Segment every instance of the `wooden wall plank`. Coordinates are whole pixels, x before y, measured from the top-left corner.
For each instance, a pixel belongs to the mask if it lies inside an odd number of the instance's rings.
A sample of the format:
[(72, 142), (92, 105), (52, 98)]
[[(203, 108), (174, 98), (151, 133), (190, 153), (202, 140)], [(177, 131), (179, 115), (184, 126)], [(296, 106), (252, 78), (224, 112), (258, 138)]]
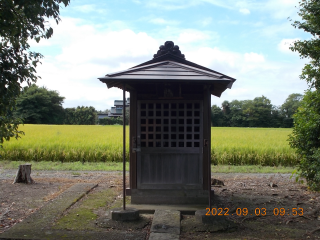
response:
[(130, 188), (132, 189), (136, 189), (137, 187), (137, 153), (132, 151), (133, 145), (133, 137), (137, 138), (137, 95), (136, 91), (130, 91), (130, 112), (129, 129), (130, 133), (129, 135), (130, 139), (129, 143), (130, 169), (129, 171), (130, 175), (129, 177), (130, 181)]
[(208, 142), (207, 146), (203, 146), (203, 189), (208, 189), (209, 185), (208, 184), (208, 177), (209, 179), (208, 169), (210, 166), (208, 162), (210, 158), (210, 152), (211, 132), (211, 123), (210, 119), (211, 103), (211, 96), (209, 87), (205, 87), (204, 92), (203, 113), (203, 139), (202, 141), (203, 143), (205, 138)]

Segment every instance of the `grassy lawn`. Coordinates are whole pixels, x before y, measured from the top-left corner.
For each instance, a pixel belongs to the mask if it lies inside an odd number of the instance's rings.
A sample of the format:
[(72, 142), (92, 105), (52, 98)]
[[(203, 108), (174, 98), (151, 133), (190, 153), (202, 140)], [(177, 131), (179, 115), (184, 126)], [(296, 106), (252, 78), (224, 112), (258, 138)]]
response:
[[(32, 170), (45, 170), (68, 171), (122, 171), (124, 164), (115, 162), (109, 163), (88, 163), (74, 162), (70, 163), (50, 162), (39, 162), (29, 161), (32, 165)], [(280, 167), (282, 166), (275, 167), (255, 165), (244, 165), (240, 166), (224, 165), (212, 165), (212, 172), (221, 173), (291, 173), (296, 169), (292, 167)], [(18, 165), (28, 163), (21, 161), (0, 161), (0, 169), (18, 169)], [(127, 162), (126, 166), (126, 170), (129, 170), (129, 165)]]

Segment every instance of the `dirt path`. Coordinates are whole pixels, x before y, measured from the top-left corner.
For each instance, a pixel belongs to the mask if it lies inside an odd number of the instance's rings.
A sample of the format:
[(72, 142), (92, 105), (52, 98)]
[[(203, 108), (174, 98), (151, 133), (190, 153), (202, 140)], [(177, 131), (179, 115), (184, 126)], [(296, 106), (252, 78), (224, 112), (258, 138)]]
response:
[[(303, 185), (298, 184), (289, 178), (291, 174), (236, 174), (213, 174), (213, 177), (224, 182), (224, 186), (220, 185), (212, 187), (215, 191), (213, 208), (237, 224), (237, 228), (230, 232), (207, 232), (193, 224), (194, 216), (187, 215), (182, 217), (181, 226), (181, 239), (297, 239), (320, 239), (320, 193), (312, 193)], [(31, 185), (19, 184), (12, 184), (17, 170), (0, 170), (0, 233), (5, 231), (48, 202), (76, 183), (83, 182), (100, 184), (101, 188), (106, 189), (112, 188), (121, 194), (122, 178), (121, 172), (64, 171), (32, 171), (32, 176), (36, 183)], [(99, 211), (99, 215), (103, 215), (105, 211)], [(215, 210), (209, 213), (214, 214)]]

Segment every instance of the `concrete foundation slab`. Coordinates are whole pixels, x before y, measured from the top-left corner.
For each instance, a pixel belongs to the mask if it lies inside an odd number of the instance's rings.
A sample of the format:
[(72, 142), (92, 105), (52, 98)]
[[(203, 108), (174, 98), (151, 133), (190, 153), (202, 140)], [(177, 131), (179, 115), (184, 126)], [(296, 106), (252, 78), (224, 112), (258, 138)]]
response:
[(131, 203), (134, 204), (204, 204), (208, 203), (208, 190), (190, 189), (131, 189)]
[(131, 208), (135, 208), (138, 209), (141, 214), (154, 214), (155, 210), (173, 210), (180, 211), (181, 214), (188, 215), (194, 215), (197, 210), (205, 209), (208, 206), (204, 204), (179, 204), (175, 205), (159, 204), (128, 204), (127, 206)]

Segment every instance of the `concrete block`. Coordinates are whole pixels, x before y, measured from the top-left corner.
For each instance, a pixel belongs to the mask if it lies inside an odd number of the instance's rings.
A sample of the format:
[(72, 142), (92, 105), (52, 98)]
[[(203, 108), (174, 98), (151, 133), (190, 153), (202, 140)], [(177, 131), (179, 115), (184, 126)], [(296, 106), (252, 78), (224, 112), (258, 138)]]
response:
[(111, 215), (111, 219), (117, 221), (134, 221), (139, 219), (139, 210), (138, 210), (134, 208), (126, 208), (124, 211), (123, 208), (116, 208), (111, 210), (110, 211)]

